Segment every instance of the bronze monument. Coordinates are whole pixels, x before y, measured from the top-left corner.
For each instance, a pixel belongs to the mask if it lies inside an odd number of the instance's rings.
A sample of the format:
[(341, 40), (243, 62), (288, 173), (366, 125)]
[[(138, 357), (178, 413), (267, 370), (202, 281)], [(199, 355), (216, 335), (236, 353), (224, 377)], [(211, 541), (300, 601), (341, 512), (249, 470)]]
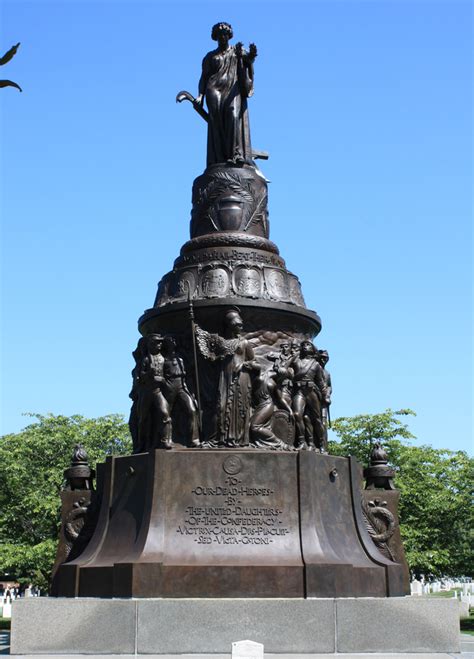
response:
[(362, 490), (362, 467), (352, 458), (335, 457), (326, 453), (332, 386), (326, 367), (329, 356), (312, 343), (322, 328), (318, 314), (306, 308), (298, 277), (288, 270), (277, 246), (269, 238), (267, 180), (254, 161), (268, 158), (268, 154), (251, 148), (248, 101), (253, 92), (257, 46), (230, 45), (234, 32), (228, 23), (217, 23), (211, 30), (218, 47), (204, 56), (197, 98), (182, 90), (176, 101), (188, 100), (208, 125), (207, 167), (193, 183), (190, 234), (171, 270), (160, 279), (154, 305), (139, 318), (140, 339), (133, 355), (130, 426), (134, 453), (130, 456), (109, 458), (97, 467), (97, 488), (84, 496), (84, 522), (77, 532), (78, 550), (57, 553), (66, 559), (56, 567), (52, 593), (68, 597), (306, 597), (402, 596), (409, 592), (406, 567), (397, 530), (396, 500), (386, 488), (379, 497), (373, 488), (385, 488), (390, 470), (385, 461), (369, 467), (367, 495)]

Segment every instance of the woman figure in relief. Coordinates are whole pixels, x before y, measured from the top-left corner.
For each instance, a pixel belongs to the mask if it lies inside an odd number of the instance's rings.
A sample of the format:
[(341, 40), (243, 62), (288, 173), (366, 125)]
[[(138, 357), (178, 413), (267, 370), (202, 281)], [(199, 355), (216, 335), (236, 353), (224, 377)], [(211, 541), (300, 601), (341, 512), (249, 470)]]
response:
[(253, 373), (260, 371), (260, 366), (255, 359), (253, 348), (248, 340), (242, 336), (243, 322), (238, 308), (231, 308), (225, 313), (224, 324), (224, 337), (217, 334), (211, 334), (196, 325), (196, 332), (197, 344), (203, 357), (213, 362), (217, 362), (219, 366), (215, 413), (215, 436), (207, 440), (206, 444), (211, 447), (221, 445), (230, 446), (247, 446), (249, 442), (249, 431), (251, 412), (252, 382), (251, 377)]

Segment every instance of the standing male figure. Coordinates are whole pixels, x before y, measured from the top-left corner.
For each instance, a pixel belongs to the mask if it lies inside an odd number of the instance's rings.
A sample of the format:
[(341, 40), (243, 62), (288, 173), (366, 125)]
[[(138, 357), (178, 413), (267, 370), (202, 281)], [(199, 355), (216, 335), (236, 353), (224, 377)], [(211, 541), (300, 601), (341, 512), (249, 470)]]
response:
[(292, 345), (287, 339), (280, 344), (280, 351), (267, 354), (267, 359), (274, 362), (273, 370), (277, 372), (281, 369), (286, 370), (286, 377), (280, 378), (278, 380), (278, 385), (283, 397), (285, 401), (291, 405), (292, 397), (292, 390), (293, 386), (292, 379), (293, 372), (291, 370), (287, 370), (286, 367), (294, 355), (292, 351)]
[(171, 422), (169, 406), (162, 391), (164, 383), (163, 372), (164, 358), (161, 352), (163, 341), (162, 335), (150, 334), (144, 338), (144, 343), (139, 344), (142, 352), (140, 361), (134, 374), (134, 385), (132, 391), (136, 397), (136, 405), (138, 422), (137, 441), (134, 447), (134, 454), (156, 448), (171, 448)]
[[(324, 437), (324, 429), (322, 419), (322, 401), (327, 401), (327, 390), (322, 368), (317, 358), (317, 350), (310, 340), (302, 340), (299, 355), (294, 357), (287, 365), (294, 371), (293, 383), (294, 391), (292, 404), (296, 428), (296, 449), (319, 450), (321, 452), (325, 452)], [(305, 417), (310, 422), (311, 428), (305, 422)]]
[(163, 375), (164, 379), (164, 393), (168, 406), (170, 416), (171, 416), (177, 403), (181, 406), (182, 413), (183, 427), (186, 443), (192, 446), (200, 446), (197, 418), (197, 406), (194, 399), (189, 390), (186, 381), (186, 373), (183, 361), (176, 353), (176, 342), (174, 338), (170, 336), (166, 336), (163, 343), (164, 353)]
[(327, 451), (328, 439), (328, 429), (330, 425), (330, 417), (329, 408), (331, 403), (332, 389), (331, 375), (326, 369), (326, 365), (329, 360), (329, 353), (325, 350), (319, 350), (318, 354), (319, 356), (319, 362), (323, 370), (323, 374), (326, 386), (326, 397), (322, 402), (322, 419), (324, 430), (324, 441), (323, 443), (325, 451)]

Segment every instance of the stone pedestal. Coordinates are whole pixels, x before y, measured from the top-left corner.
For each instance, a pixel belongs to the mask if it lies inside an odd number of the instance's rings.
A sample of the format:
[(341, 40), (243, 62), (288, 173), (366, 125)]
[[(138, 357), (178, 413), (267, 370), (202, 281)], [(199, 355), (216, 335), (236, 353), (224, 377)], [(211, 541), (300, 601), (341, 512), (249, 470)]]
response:
[(291, 453), (251, 449), (225, 450), (184, 449), (172, 451), (159, 450), (131, 456), (108, 458), (103, 475), (97, 483), (101, 504), (96, 529), (86, 549), (77, 557), (59, 567), (54, 579), (54, 593), (61, 597), (159, 597), (292, 598), (343, 596), (401, 596), (409, 593), (404, 566), (387, 558), (377, 549), (368, 532), (361, 505), (361, 471), (355, 459), (324, 455), (307, 451)]
[(164, 599), (120, 600), (41, 598), (17, 600), (13, 606), (11, 654), (173, 654), (230, 654), (233, 642), (247, 638), (263, 644), (266, 654), (394, 652), (459, 653), (459, 622), (458, 603), (452, 599), (406, 598), (379, 599), (218, 599)]

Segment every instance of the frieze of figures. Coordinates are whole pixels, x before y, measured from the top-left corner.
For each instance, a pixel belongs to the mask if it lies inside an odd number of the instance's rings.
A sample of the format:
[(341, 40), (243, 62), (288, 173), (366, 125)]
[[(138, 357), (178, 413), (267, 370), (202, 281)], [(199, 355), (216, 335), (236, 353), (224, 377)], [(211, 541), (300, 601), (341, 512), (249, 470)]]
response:
[(244, 334), (241, 313), (238, 307), (230, 307), (222, 315), (222, 333), (210, 333), (196, 323), (190, 306), (193, 347), (181, 340), (178, 345), (175, 337), (152, 334), (141, 337), (134, 352), (135, 366), (132, 372), (132, 407), (129, 422), (135, 454), (158, 448), (226, 448), (244, 447), (285, 451), (308, 450), (327, 452), (332, 386), (330, 375), (326, 368), (329, 356), (326, 350), (318, 350), (309, 339), (271, 332)]

